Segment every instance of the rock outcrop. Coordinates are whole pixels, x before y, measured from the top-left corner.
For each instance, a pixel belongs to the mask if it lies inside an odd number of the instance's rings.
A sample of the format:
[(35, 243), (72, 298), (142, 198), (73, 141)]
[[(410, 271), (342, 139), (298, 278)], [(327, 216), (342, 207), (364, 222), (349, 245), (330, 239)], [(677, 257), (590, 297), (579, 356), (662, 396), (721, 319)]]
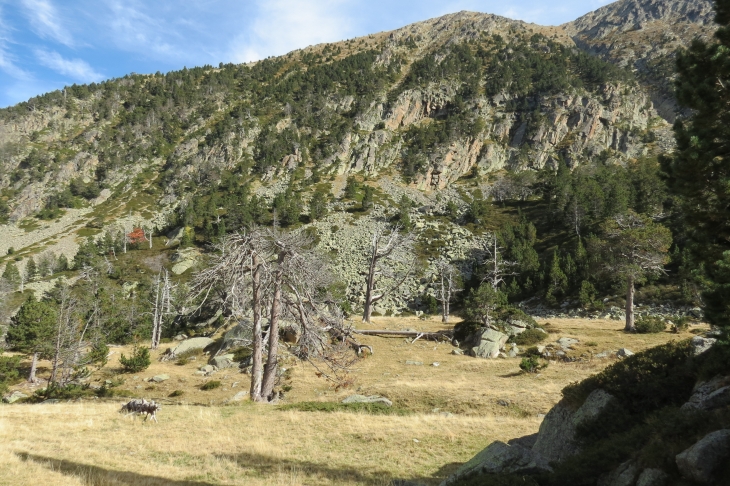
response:
[(702, 484), (712, 484), (720, 467), (726, 465), (730, 459), (730, 429), (722, 429), (708, 434), (692, 446), (676, 456), (676, 463), (679, 470), (683, 477)]

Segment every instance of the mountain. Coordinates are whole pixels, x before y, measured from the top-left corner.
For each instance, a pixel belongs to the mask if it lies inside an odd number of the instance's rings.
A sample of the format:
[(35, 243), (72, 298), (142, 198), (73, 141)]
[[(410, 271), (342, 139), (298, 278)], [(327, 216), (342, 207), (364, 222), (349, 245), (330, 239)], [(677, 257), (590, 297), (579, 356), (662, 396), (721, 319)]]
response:
[[(310, 47), (251, 64), (206, 66), (163, 74), (133, 74), (96, 84), (70, 86), (0, 111), (0, 215), (7, 223), (0, 246), (2, 256), (12, 248), (15, 261), (44, 252), (64, 253), (71, 259), (86, 236), (100, 235), (116, 226), (128, 231), (144, 222), (161, 233), (183, 225), (195, 229), (199, 247), (245, 223), (297, 225), (310, 223), (322, 235), (338, 234), (335, 229), (382, 217), (394, 218), (408, 200), (412, 221), (433, 233), (423, 243), (422, 253), (451, 244), (454, 258), (464, 258), (471, 240), (505, 219), (474, 216), (483, 199), (527, 201), (540, 188), (537, 180), (563, 166), (600, 182), (595, 190), (608, 197), (627, 184), (612, 171), (627, 169), (673, 148), (671, 128), (675, 107), (670, 86), (674, 49), (688, 45), (695, 36), (709, 36), (713, 30), (711, 2), (704, 0), (621, 0), (559, 27), (546, 27), (482, 13), (461, 12), (356, 39)], [(547, 217), (537, 215), (534, 222), (541, 232), (580, 230), (578, 221), (562, 226), (570, 217), (565, 201)], [(584, 190), (581, 221), (596, 221), (604, 206)], [(331, 210), (326, 229), (307, 207), (316, 196)], [(341, 236), (321, 243), (330, 252), (356, 251), (361, 241), (340, 242)], [(355, 210), (369, 189), (375, 192), (374, 212), (361, 221)], [(350, 293), (360, 299), (356, 268), (348, 272)], [(550, 237), (542, 250), (552, 248), (563, 236)], [(634, 192), (625, 201), (639, 201), (642, 191)], [(425, 290), (416, 280), (412, 292)], [(366, 224), (360, 231), (367, 240)]]
[(713, 2), (709, 0), (662, 1), (658, 0), (634, 0), (612, 3), (562, 26), (579, 48), (603, 59), (636, 72), (639, 80), (649, 89), (654, 107), (668, 121), (674, 121), (676, 109), (671, 81), (674, 76), (674, 62), (676, 49), (688, 47), (693, 38), (708, 39), (715, 31)]

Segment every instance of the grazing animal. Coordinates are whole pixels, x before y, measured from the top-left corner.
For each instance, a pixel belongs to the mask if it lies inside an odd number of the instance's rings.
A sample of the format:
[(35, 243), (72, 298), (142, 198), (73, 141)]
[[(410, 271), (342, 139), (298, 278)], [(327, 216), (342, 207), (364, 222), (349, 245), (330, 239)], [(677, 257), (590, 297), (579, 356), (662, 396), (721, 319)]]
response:
[(134, 399), (123, 405), (119, 412), (120, 413), (126, 412), (126, 416), (137, 413), (141, 414), (145, 414), (145, 421), (150, 417), (157, 423), (156, 415), (157, 411), (161, 410), (161, 405), (151, 401), (148, 402), (144, 399)]

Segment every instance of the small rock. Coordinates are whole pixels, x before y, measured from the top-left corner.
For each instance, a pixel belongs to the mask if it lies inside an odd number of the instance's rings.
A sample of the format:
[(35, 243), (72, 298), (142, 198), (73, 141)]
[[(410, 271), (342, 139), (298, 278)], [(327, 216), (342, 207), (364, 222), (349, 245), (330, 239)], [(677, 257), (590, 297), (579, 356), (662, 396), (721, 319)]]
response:
[(416, 361), (408, 360), (404, 363), (407, 365), (419, 366), (423, 365), (423, 362), (421, 361)]
[(248, 391), (241, 391), (237, 393), (232, 397), (232, 398), (227, 401), (231, 402), (235, 402), (244, 400), (248, 395)]
[(635, 353), (626, 348), (621, 348), (616, 353), (618, 357), (628, 357), (634, 355)]
[(438, 362), (433, 362), (431, 366), (436, 367), (440, 366), (440, 363)]
[(178, 334), (172, 339), (175, 341), (183, 341), (186, 339), (188, 339), (188, 336), (184, 334)]
[(211, 373), (217, 370), (218, 369), (214, 366), (209, 364), (207, 365), (205, 365), (199, 368), (199, 370), (204, 372), (207, 373)]
[(612, 353), (609, 351), (603, 351), (603, 352), (597, 354), (596, 353), (595, 358), (603, 359), (601, 358), (607, 358)]
[(579, 343), (579, 340), (574, 338), (565, 337), (561, 337), (561, 338), (557, 340), (557, 344), (564, 350), (566, 350), (571, 349), (574, 345)]
[(420, 442), (419, 440), (414, 438), (413, 441), (415, 443), (420, 443)]
[(386, 398), (376, 395), (372, 396), (356, 395), (352, 395), (344, 399), (341, 403), (345, 404), (352, 403), (381, 403), (389, 407), (392, 406), (392, 402)]
[(453, 349), (451, 352), (452, 355), (464, 355), (464, 352), (462, 350), (457, 348), (458, 349)]
[(3, 401), (9, 404), (15, 403), (17, 401), (21, 399), (26, 398), (29, 396), (19, 391), (15, 391), (3, 397)]
[[(60, 400), (58, 399), (47, 399), (40, 403), (41, 404), (55, 404), (60, 403)], [(95, 397), (93, 398), (97, 398), (99, 397)]]
[(165, 374), (159, 374), (161, 375), (156, 375), (151, 378), (151, 381), (153, 381), (157, 383), (160, 383), (169, 379), (170, 378), (169, 375)]

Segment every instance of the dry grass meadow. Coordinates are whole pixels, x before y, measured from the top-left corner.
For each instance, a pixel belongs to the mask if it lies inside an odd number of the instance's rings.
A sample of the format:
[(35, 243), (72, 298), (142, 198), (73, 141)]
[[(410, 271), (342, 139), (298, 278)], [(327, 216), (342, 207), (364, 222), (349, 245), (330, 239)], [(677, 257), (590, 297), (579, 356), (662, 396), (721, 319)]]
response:
[[(487, 360), (451, 355), (452, 345), (418, 340), (412, 344), (401, 338), (363, 337), (362, 341), (374, 345), (375, 354), (358, 362), (352, 373), (355, 385), (345, 390), (333, 390), (309, 365), (287, 360), (282, 365), (290, 369), (285, 403), (312, 401), (336, 402), (353, 393), (384, 395), (398, 407), (413, 412), (408, 415), (373, 415), (345, 412), (308, 412), (283, 409), (276, 405), (254, 405), (249, 402), (223, 403), (239, 391), (248, 389), (248, 376), (233, 370), (222, 370), (208, 379), (192, 375), (203, 359), (182, 366), (155, 360), (149, 369), (138, 375), (124, 375), (125, 382), (117, 388), (164, 403), (158, 424), (116, 414), (124, 398), (44, 405), (15, 404), (0, 406), (0, 484), (17, 485), (211, 485), (215, 484), (236, 485), (388, 485), (395, 478), (413, 479), (428, 484), (436, 484), (489, 443), (536, 432), (543, 414), (559, 400), (562, 387), (607, 367), (614, 359), (594, 359), (591, 355), (624, 347), (637, 351), (692, 334), (625, 335), (620, 321), (566, 319), (550, 321), (548, 343), (566, 335), (581, 340), (570, 354), (586, 358), (573, 363), (553, 363), (539, 375), (519, 374), (519, 358)], [(443, 328), (441, 322), (406, 318), (375, 318), (372, 328), (433, 330)], [(91, 378), (99, 383), (115, 376), (120, 348), (116, 348), (110, 363)], [(212, 378), (222, 381), (222, 387), (207, 392), (199, 386)], [(142, 380), (163, 372), (171, 378), (159, 385)], [(175, 389), (184, 392), (180, 397), (167, 398)], [(407, 360), (424, 362), (421, 366), (405, 365)]]

